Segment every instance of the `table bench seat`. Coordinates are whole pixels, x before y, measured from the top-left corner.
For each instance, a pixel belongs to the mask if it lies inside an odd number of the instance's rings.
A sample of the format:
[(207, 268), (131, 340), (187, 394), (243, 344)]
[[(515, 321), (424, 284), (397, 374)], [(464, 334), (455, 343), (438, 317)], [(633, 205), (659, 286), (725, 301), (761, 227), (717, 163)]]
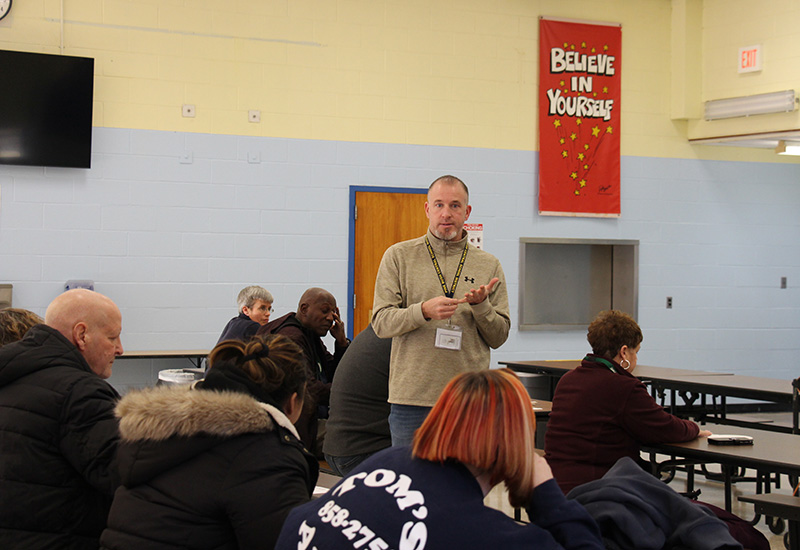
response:
[(739, 501), (743, 502), (754, 503), (755, 513), (773, 517), (783, 518), (788, 521), (789, 549), (794, 550), (800, 549), (800, 518), (800, 498), (792, 495), (776, 494), (766, 493), (768, 494), (742, 495), (738, 497)]

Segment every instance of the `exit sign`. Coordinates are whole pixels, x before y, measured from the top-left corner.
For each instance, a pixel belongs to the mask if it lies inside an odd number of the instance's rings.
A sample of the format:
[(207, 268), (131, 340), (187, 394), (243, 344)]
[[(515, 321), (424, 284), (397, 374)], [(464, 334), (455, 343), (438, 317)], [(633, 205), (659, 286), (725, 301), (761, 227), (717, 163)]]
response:
[(739, 49), (738, 64), (738, 73), (744, 73), (760, 71), (762, 68), (762, 45), (755, 45), (753, 46), (744, 47)]

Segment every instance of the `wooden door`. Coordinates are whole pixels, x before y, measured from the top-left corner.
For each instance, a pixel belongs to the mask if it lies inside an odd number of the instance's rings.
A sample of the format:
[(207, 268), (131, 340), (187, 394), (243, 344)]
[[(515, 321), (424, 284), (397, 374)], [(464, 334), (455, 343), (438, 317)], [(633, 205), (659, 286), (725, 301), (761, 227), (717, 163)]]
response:
[(426, 190), (410, 189), (408, 191), (388, 192), (356, 191), (355, 198), (353, 289), (354, 293), (353, 335), (357, 334), (369, 324), (372, 315), (375, 281), (381, 258), (388, 247), (395, 243), (424, 235), (429, 225), (423, 208), (427, 197)]

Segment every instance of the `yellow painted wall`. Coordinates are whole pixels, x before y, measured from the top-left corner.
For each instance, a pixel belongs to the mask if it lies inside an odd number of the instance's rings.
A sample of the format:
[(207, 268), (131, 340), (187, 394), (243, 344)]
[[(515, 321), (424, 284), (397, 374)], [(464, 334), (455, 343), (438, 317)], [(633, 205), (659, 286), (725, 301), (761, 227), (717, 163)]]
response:
[[(0, 23), (0, 48), (49, 53), (62, 53), (96, 58), (95, 126), (259, 136), (537, 150), (538, 17), (542, 15), (622, 23), (622, 155), (778, 161), (770, 151), (689, 146), (686, 139), (688, 122), (670, 117), (672, 2), (665, 0), (230, 0), (63, 0), (63, 32), (60, 0), (16, 0), (10, 15)], [(744, 0), (704, 0), (703, 15), (714, 22), (703, 27), (704, 95), (719, 93), (739, 83), (728, 60), (728, 49), (760, 40), (771, 54), (800, 36), (796, 13), (782, 22), (778, 16), (793, 3), (770, 0), (758, 3), (758, 10), (774, 15), (753, 20), (743, 9), (755, 10), (755, 4)], [(791, 78), (772, 67), (751, 81), (753, 90), (770, 88)], [(196, 118), (181, 117), (181, 104), (196, 105)], [(261, 123), (247, 122), (250, 109), (261, 110)], [(790, 67), (800, 77), (796, 55)]]
[[(702, 0), (702, 86), (701, 101), (794, 89), (800, 91), (800, 3), (795, 1), (769, 0), (755, 2), (744, 0)], [(800, 110), (795, 112), (706, 122), (701, 120), (689, 121), (688, 137), (696, 138), (766, 132), (800, 130)], [(737, 73), (739, 49), (756, 45), (762, 46), (763, 59), (761, 72)], [(682, 2), (697, 2), (700, 0), (678, 0)]]

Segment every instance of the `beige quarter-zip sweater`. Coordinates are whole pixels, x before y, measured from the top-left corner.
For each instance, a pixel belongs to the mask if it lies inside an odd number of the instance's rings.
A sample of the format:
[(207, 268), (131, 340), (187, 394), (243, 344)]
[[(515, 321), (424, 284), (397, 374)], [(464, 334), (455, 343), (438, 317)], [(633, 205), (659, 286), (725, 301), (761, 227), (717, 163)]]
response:
[(490, 348), (496, 349), (506, 341), (510, 327), (510, 320), (506, 281), (499, 261), (492, 255), (469, 244), (466, 234), (459, 241), (442, 241), (428, 231), (427, 236), (433, 248), (448, 288), (452, 285), (465, 245), (470, 247), (454, 294), (454, 298), (462, 298), (466, 292), (497, 277), (499, 281), (485, 301), (477, 305), (460, 304), (450, 322), (462, 328), (463, 333), (460, 351), (434, 348), (437, 327), (446, 327), (447, 320), (424, 320), (421, 303), (444, 293), (423, 237), (394, 244), (384, 253), (376, 280), (372, 322), (376, 334), (382, 338), (392, 338), (389, 384), (389, 402), (408, 405), (432, 406), (449, 380), (463, 372), (484, 369), (490, 367)]

